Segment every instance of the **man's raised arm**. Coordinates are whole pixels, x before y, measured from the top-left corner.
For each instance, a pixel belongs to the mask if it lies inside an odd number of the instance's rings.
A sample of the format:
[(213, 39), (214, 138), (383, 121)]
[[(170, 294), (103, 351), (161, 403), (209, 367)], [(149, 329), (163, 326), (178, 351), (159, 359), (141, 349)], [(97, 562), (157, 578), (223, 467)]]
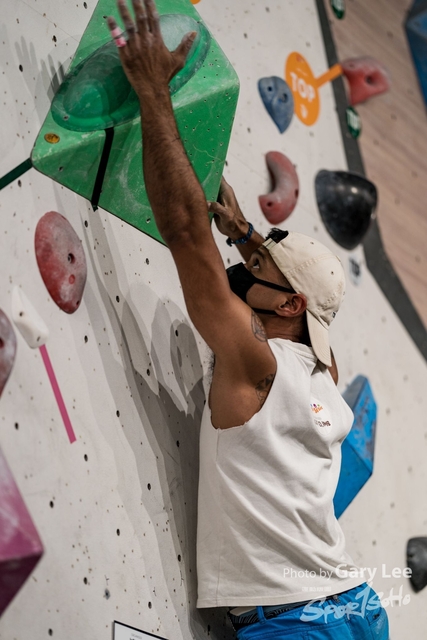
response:
[[(124, 70), (140, 101), (143, 144), (143, 168), (147, 193), (160, 234), (168, 245), (195, 225), (198, 233), (210, 233), (207, 205), (203, 191), (186, 154), (179, 136), (173, 112), (168, 83), (177, 72), (184, 67), (186, 58), (197, 32), (188, 33), (174, 52), (170, 52), (165, 45), (160, 32), (159, 17), (153, 0), (146, 0), (144, 5), (141, 1), (133, 0), (136, 23), (132, 19), (124, 0), (119, 0), (118, 5), (128, 36), (126, 46), (119, 46), (119, 54)], [(108, 22), (112, 35), (117, 26), (113, 19), (109, 18)]]
[(230, 375), (243, 383), (256, 384), (267, 375), (274, 374), (276, 363), (263, 332), (261, 341), (252, 310), (231, 291), (222, 259), (212, 235), (205, 195), (185, 151), (176, 126), (168, 85), (173, 76), (184, 67), (186, 58), (195, 38), (196, 32), (188, 33), (174, 52), (170, 52), (164, 44), (159, 25), (159, 17), (153, 0), (132, 0), (136, 22), (132, 18), (124, 0), (118, 0), (118, 6), (128, 37), (126, 42), (113, 18), (108, 19), (111, 36), (115, 38), (123, 68), (140, 101), (143, 145), (143, 167), (146, 190), (159, 232), (170, 249), (177, 268), (188, 312), (197, 329), (217, 356), (217, 361), (226, 360)]

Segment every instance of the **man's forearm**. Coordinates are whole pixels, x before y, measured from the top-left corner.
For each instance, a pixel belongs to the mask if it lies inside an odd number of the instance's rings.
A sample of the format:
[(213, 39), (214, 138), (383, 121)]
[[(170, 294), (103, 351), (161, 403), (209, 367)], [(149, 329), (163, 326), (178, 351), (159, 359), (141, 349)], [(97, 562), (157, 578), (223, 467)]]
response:
[(238, 248), (239, 252), (245, 261), (249, 260), (253, 252), (264, 242), (264, 238), (256, 231), (254, 230), (249, 240), (244, 244), (236, 244), (235, 246)]
[(199, 235), (210, 230), (206, 198), (186, 153), (179, 135), (174, 115), (168, 87), (167, 85), (149, 93), (139, 94), (141, 110), (141, 120), (143, 144), (143, 169), (147, 193), (159, 232), (167, 244), (185, 234), (192, 233)]

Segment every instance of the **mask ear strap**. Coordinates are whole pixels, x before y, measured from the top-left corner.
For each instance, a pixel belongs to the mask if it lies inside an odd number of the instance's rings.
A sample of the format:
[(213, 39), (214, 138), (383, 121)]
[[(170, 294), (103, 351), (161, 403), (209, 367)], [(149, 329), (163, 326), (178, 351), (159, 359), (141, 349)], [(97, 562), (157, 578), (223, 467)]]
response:
[(296, 293), (294, 289), (292, 289), (267, 281), (262, 280), (257, 278), (254, 276), (252, 276), (256, 283), (263, 285), (276, 290), (292, 293)]
[(273, 310), (267, 310), (255, 308), (251, 307), (251, 308), (255, 313), (259, 313), (271, 315), (277, 315), (275, 311)]

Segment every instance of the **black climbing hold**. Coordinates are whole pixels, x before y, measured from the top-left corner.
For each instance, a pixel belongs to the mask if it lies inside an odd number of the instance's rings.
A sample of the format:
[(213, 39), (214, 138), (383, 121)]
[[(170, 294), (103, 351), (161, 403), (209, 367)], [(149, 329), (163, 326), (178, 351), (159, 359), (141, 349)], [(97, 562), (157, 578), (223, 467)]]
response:
[(317, 202), (320, 214), (327, 231), (336, 242), (345, 249), (352, 250), (362, 241), (368, 230), (377, 205), (377, 190), (374, 184), (360, 175), (343, 171), (334, 171), (320, 170), (317, 175), (315, 181), (315, 189)]
[(417, 537), (409, 539), (407, 546), (407, 565), (412, 570), (412, 574), (410, 578), (410, 581), (415, 591), (418, 592), (422, 590), (427, 584), (427, 537)]

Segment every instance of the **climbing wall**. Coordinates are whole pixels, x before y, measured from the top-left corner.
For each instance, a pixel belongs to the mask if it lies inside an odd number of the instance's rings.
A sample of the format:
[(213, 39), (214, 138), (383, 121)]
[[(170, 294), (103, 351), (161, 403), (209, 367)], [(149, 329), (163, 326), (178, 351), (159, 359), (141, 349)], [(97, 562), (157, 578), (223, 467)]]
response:
[[(32, 169), (0, 192), (0, 235), (2, 243), (0, 279), (0, 308), (12, 320), (12, 298), (22, 291), (45, 326), (44, 346), (31, 348), (14, 323), (17, 342), (16, 360), (0, 400), (0, 446), (43, 545), (44, 555), (0, 620), (0, 637), (5, 640), (31, 638), (111, 637), (114, 620), (126, 625), (114, 631), (120, 640), (131, 636), (132, 628), (170, 639), (234, 638), (223, 611), (196, 610), (195, 540), (199, 427), (211, 357), (187, 316), (179, 283), (169, 251), (160, 243), (101, 208), (94, 212), (87, 200)], [(264, 155), (271, 151), (283, 152), (295, 166), (299, 181), (298, 201), (289, 218), (280, 226), (310, 234), (327, 244), (341, 257), (348, 276), (346, 300), (332, 327), (331, 338), (340, 373), (339, 389), (343, 392), (358, 374), (368, 377), (378, 407), (374, 473), (340, 518), (354, 562), (375, 571), (373, 586), (388, 603), (392, 639), (404, 637), (422, 638), (427, 622), (426, 591), (414, 595), (406, 577), (395, 575), (406, 567), (406, 539), (427, 533), (427, 521), (422, 489), (427, 481), (426, 363), (367, 268), (361, 246), (349, 251), (335, 243), (325, 229), (317, 207), (314, 183), (318, 171), (348, 169), (331, 85), (327, 81), (319, 87), (319, 113), (314, 123), (308, 124), (295, 114), (282, 134), (263, 105), (258, 88), (258, 80), (274, 76), (285, 79), (285, 64), (292, 51), (307, 61), (316, 79), (329, 71), (315, 0), (252, 3), (223, 0), (201, 0), (195, 7), (241, 79), (240, 94), (225, 172), (248, 218), (262, 234), (270, 228), (257, 199), (272, 189)], [(0, 177), (27, 159), (96, 4), (94, 0), (81, 3), (17, 0), (2, 7), (0, 91), (2, 106)], [(40, 274), (34, 248), (35, 227), (44, 214), (53, 210), (66, 217), (82, 241), (88, 274), (83, 297), (74, 313), (64, 313), (53, 301)], [(238, 253), (213, 229), (226, 265), (239, 261)], [(354, 278), (354, 264), (359, 265), (359, 276)]]

